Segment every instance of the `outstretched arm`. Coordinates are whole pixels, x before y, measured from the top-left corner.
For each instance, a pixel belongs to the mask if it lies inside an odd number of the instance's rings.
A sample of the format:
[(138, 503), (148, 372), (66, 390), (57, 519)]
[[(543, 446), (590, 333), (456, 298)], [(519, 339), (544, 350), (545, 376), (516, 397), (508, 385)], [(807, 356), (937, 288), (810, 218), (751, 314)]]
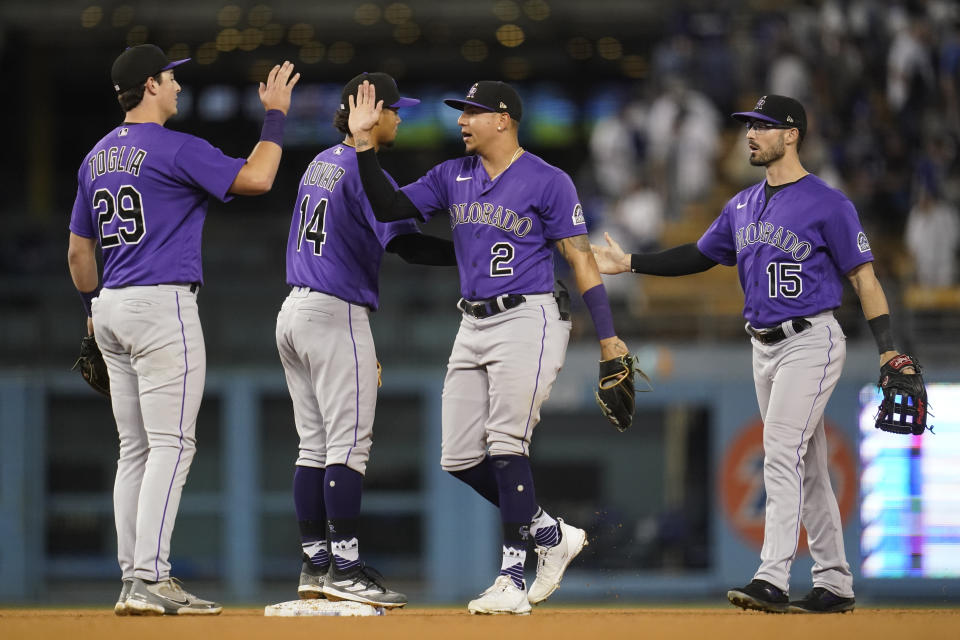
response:
[(689, 243), (656, 253), (644, 254), (626, 254), (621, 247), (609, 234), (605, 232), (606, 247), (590, 245), (602, 274), (613, 274), (631, 271), (642, 274), (666, 276), (677, 276), (698, 273), (714, 267), (717, 263), (701, 253), (695, 243)]
[(456, 266), (456, 260), (453, 242), (438, 237), (416, 233), (409, 233), (396, 236), (387, 244), (386, 251), (397, 254), (407, 263), (434, 266)]
[(573, 270), (577, 286), (591, 315), (600, 340), (601, 352), (601, 360), (608, 360), (629, 353), (625, 343), (617, 337), (613, 325), (609, 302), (601, 279), (599, 270), (586, 235), (578, 235), (559, 240), (555, 245)]
[(269, 74), (266, 83), (259, 84), (259, 96), (266, 112), (261, 137), (231, 185), (229, 193), (240, 195), (258, 195), (268, 192), (272, 187), (279, 165), (282, 153), (282, 138), (285, 118), (290, 106), (292, 90), (300, 78), (300, 73), (293, 75), (294, 65), (287, 60), (281, 65), (275, 65)]

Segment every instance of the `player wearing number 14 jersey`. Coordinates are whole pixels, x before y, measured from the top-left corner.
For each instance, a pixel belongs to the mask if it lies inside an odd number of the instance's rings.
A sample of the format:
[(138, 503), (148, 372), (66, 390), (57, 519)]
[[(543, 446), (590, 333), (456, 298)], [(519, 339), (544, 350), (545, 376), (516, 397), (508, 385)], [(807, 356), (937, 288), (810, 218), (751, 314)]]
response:
[(319, 153), (307, 167), (300, 181), (287, 244), (287, 283), (293, 288), (278, 313), (276, 340), (293, 404), (299, 447), (294, 476), (294, 498), (303, 554), (298, 596), (353, 601), (390, 608), (406, 605), (407, 597), (384, 586), (380, 575), (360, 561), (358, 530), (362, 485), (371, 447), (378, 382), (378, 365), (368, 314), (378, 308), (378, 274), (384, 251), (393, 252), (412, 264), (455, 265), (452, 242), (421, 234), (413, 221), (381, 223), (376, 220), (361, 185), (353, 139), (347, 127), (349, 107), (346, 99), (364, 80), (375, 84), (387, 102), (373, 133), (376, 149), (391, 144), (397, 135), (400, 108), (419, 104), (419, 100), (401, 97), (392, 77), (383, 73), (364, 73), (349, 81), (343, 91), (343, 102), (334, 117), (334, 126), (346, 135), (344, 141)]

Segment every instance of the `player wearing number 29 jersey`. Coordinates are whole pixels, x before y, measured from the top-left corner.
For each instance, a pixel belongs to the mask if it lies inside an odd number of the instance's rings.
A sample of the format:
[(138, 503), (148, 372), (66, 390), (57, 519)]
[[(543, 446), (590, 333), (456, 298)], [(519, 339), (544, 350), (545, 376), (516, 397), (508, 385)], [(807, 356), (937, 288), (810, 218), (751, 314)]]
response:
[(110, 288), (168, 283), (202, 283), (201, 236), (210, 196), (226, 202), (233, 197), (227, 192), (246, 160), (227, 156), (204, 140), (151, 122), (120, 125), (97, 143), (82, 163), (78, 176), (78, 189), (70, 225), (71, 232), (84, 237), (99, 238), (103, 253), (103, 286)]
[[(77, 194), (70, 221), (69, 269), (87, 312), (88, 333), (94, 333), (109, 374), (112, 407), (121, 444), (113, 497), (123, 587), (114, 611), (119, 615), (218, 614), (222, 607), (187, 593), (170, 575), (170, 543), (181, 495), (196, 449), (196, 422), (205, 382), (206, 356), (197, 303), (197, 290), (203, 279), (201, 265), (201, 235), (210, 196), (226, 202), (233, 195), (257, 195), (270, 190), (280, 161), (283, 127), (292, 91), (299, 78), (289, 61), (274, 67), (258, 91), (266, 113), (261, 138), (247, 159), (230, 158), (200, 138), (166, 129), (163, 124), (177, 112), (178, 83), (172, 69), (187, 60), (171, 61), (153, 44), (128, 48), (114, 61), (112, 76), (118, 100), (125, 113), (124, 121), (96, 144), (79, 169)], [(104, 269), (102, 291), (98, 286), (96, 244), (102, 247)]]

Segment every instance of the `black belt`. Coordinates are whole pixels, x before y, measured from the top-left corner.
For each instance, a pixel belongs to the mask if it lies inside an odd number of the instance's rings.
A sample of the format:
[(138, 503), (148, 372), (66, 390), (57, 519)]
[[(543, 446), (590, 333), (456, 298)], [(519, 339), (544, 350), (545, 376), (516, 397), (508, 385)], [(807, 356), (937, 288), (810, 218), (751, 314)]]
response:
[[(754, 329), (751, 325), (747, 324), (746, 327), (748, 333), (760, 343), (766, 345), (772, 345), (780, 342), (788, 337), (782, 326), (761, 330)], [(811, 327), (812, 325), (809, 321), (804, 318), (797, 318), (790, 321), (795, 333), (798, 334)]]
[(457, 302), (457, 307), (466, 314), (478, 319), (484, 319), (518, 306), (525, 301), (525, 296), (518, 294), (506, 294), (493, 298), (471, 302), (462, 298)]
[(190, 293), (196, 293), (202, 285), (198, 282), (178, 282), (176, 283), (170, 283), (170, 284), (182, 286), (189, 286)]

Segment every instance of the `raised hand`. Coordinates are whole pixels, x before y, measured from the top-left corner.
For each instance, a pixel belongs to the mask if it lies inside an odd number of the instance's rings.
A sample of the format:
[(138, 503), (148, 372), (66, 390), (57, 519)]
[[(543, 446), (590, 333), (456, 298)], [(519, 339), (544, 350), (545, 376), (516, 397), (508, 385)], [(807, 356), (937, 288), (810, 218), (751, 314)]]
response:
[(600, 272), (604, 274), (615, 274), (630, 271), (630, 259), (629, 255), (625, 253), (621, 247), (609, 234), (605, 232), (604, 236), (608, 246), (604, 247), (591, 244), (591, 248), (598, 266)]
[(281, 65), (275, 65), (268, 75), (267, 83), (259, 82), (259, 97), (266, 111), (277, 109), (286, 115), (290, 107), (292, 90), (301, 77), (299, 73), (293, 74), (294, 65), (287, 60)]
[(350, 113), (348, 123), (349, 128), (355, 139), (370, 132), (379, 120), (383, 105), (383, 100), (377, 101), (375, 87), (366, 80), (358, 88), (356, 96), (349, 96)]

